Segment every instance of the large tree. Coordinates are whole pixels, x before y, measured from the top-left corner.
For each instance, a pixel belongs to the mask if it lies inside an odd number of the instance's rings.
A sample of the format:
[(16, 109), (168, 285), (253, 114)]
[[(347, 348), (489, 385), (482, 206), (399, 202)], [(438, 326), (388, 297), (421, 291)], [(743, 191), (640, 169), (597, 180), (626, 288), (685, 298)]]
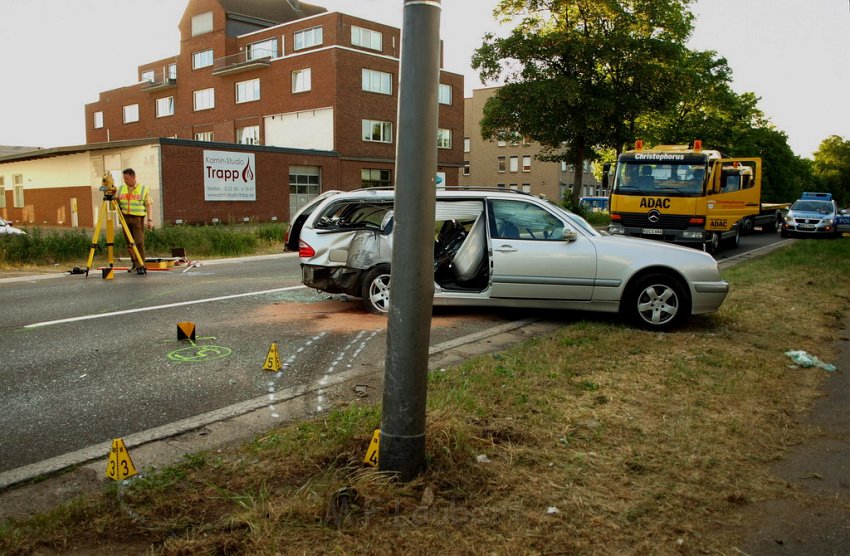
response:
[(519, 21), (509, 36), (501, 38), (488, 34), (473, 58), (473, 67), (479, 71), (483, 83), (498, 81), (505, 83), (486, 103), (481, 124), (482, 137), (486, 139), (507, 139), (526, 135), (543, 145), (543, 159), (568, 161), (574, 164), (572, 202), (576, 205), (581, 192), (582, 162), (596, 157), (596, 148), (607, 146), (619, 149), (634, 138), (634, 123), (641, 114), (664, 109), (678, 98), (679, 84), (669, 78), (681, 64), (687, 50), (684, 43), (691, 32), (693, 17), (688, 8), (692, 0), (501, 0), (494, 13), (504, 21)]
[(814, 154), (814, 160), (813, 167), (814, 173), (819, 179), (824, 189), (834, 195), (841, 206), (847, 206), (850, 202), (850, 142), (837, 135), (832, 135), (821, 142), (818, 149)]

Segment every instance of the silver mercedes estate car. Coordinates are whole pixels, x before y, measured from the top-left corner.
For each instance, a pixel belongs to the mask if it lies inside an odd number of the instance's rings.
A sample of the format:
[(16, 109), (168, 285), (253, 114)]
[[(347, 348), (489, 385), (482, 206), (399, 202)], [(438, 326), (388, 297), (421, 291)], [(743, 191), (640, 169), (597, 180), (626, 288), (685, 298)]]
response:
[[(721, 279), (716, 260), (702, 251), (649, 240), (602, 234), (580, 217), (544, 199), (513, 190), (437, 190), (434, 236), (434, 305), (519, 307), (617, 312), (636, 325), (645, 329), (666, 331), (682, 324), (690, 315), (716, 311), (727, 296), (729, 285)], [(391, 298), (390, 294), (394, 191), (366, 189), (332, 194), (312, 205), (296, 233), (304, 285), (318, 290), (361, 297), (367, 310), (376, 313), (387, 313)], [(290, 233), (289, 246), (297, 241)]]

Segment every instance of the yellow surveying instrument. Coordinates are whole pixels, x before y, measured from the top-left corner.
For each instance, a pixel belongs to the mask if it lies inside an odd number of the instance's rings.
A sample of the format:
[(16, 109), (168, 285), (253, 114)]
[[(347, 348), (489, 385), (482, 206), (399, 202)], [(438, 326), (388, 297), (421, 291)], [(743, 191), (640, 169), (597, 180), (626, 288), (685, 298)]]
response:
[(117, 190), (112, 174), (107, 171), (103, 176), (100, 190), (104, 192), (103, 198), (96, 225), (93, 232), (92, 241), (85, 272), (87, 278), (99, 241), (102, 228), (105, 222), (106, 241), (108, 265), (103, 277), (107, 279), (107, 271), (111, 278), (111, 272), (114, 267), (114, 223), (116, 216), (125, 234), (132, 259), (137, 268), (137, 273), (146, 274), (145, 266), (125, 219), (119, 208), (118, 203), (115, 197)]

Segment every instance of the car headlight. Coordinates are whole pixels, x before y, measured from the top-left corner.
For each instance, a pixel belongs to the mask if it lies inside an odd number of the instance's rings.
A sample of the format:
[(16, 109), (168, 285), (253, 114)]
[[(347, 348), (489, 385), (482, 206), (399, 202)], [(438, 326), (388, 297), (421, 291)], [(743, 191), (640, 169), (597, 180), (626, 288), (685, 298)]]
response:
[(794, 219), (793, 215), (789, 213), (785, 215), (784, 218), (785, 223), (793, 223)]
[(834, 221), (833, 218), (826, 218), (821, 221), (822, 226), (823, 225), (826, 226), (830, 226), (832, 225)]

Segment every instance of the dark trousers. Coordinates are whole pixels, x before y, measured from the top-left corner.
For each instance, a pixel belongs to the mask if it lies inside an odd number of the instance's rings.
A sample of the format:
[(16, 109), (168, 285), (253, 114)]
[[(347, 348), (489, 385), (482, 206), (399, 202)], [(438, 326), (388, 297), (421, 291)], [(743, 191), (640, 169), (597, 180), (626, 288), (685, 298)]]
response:
[(125, 240), (127, 240), (128, 248), (130, 251), (130, 256), (135, 266), (144, 266), (145, 257), (144, 242), (145, 231), (144, 228), (145, 217), (123, 214), (123, 216), (126, 222), (142, 261), (141, 264), (134, 259), (134, 255), (129, 246), (130, 241), (125, 232)]

